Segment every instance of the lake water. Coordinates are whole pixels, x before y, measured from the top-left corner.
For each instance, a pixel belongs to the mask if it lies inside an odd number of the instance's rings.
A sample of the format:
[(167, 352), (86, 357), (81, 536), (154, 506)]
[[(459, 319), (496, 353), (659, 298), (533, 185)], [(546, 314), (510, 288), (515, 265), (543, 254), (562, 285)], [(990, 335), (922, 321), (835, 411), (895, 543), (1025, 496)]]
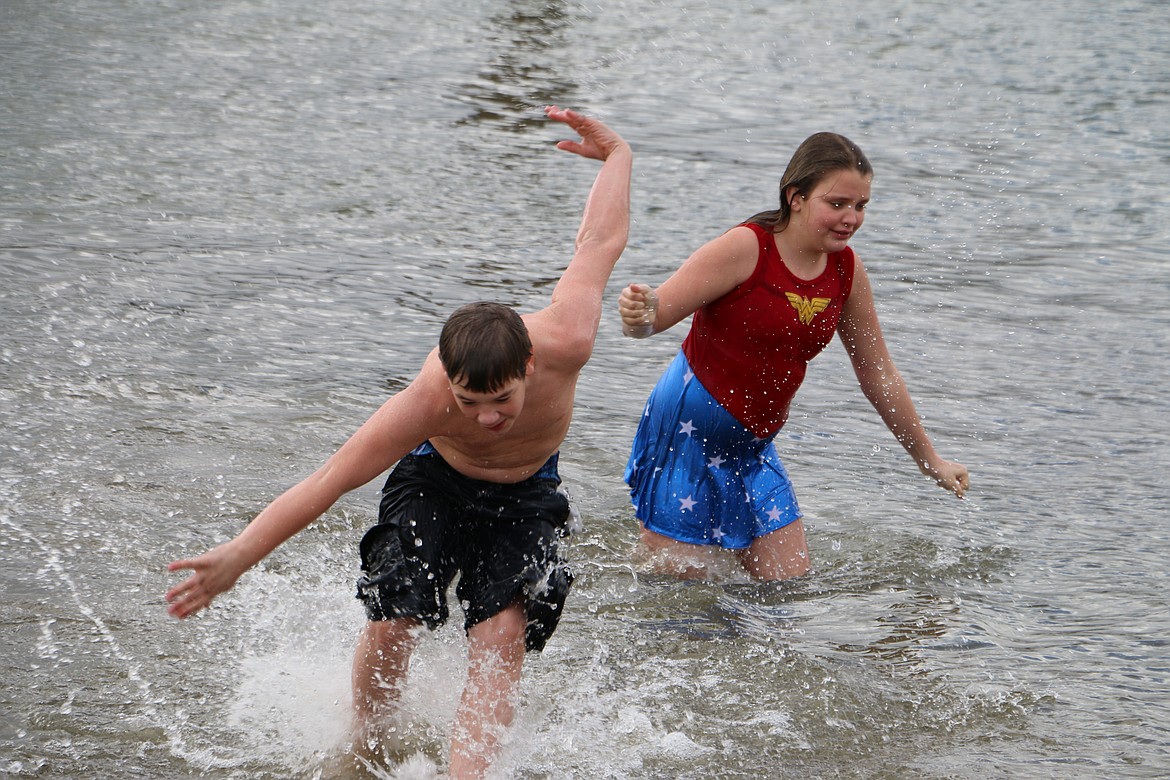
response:
[[(166, 563), (230, 538), (272, 497), (316, 467), (385, 397), (409, 381), (454, 305), (489, 297), (528, 311), (542, 307), (568, 257), (595, 164), (557, 151), (538, 107), (553, 102), (602, 116), (636, 149), (632, 239), (614, 277), (594, 358), (583, 375), (561, 470), (586, 522), (570, 549), (579, 576), (563, 622), (544, 654), (528, 658), (518, 721), (496, 772), (510, 778), (1149, 778), (1170, 776), (1170, 518), (1167, 336), (1170, 332), (1170, 14), (1162, 1), (804, 3), (787, 0), (491, 0), (454, 6), (437, 2), (4, 0), (0, 28), (0, 615), (0, 777), (237, 778), (422, 777), (441, 765), (464, 670), (464, 641), (456, 621), (423, 644), (411, 673), (408, 764), (332, 770), (347, 718), (350, 653), (364, 615), (352, 595), (359, 535), (375, 517), (378, 482), (355, 492), (253, 571), (200, 618), (181, 623), (165, 616)], [(630, 562), (637, 531), (620, 477), (642, 402), (686, 328), (641, 343), (621, 338), (615, 296), (627, 281), (659, 282), (698, 245), (776, 200), (776, 183), (793, 149), (811, 131), (844, 132), (864, 148), (877, 170), (869, 219), (854, 243), (873, 277), (887, 339), (941, 453), (970, 466), (972, 492), (960, 502), (922, 478), (865, 401), (837, 344), (815, 362), (779, 442), (805, 511), (815, 573), (779, 587), (752, 584), (730, 570), (711, 583), (681, 583), (648, 575)]]

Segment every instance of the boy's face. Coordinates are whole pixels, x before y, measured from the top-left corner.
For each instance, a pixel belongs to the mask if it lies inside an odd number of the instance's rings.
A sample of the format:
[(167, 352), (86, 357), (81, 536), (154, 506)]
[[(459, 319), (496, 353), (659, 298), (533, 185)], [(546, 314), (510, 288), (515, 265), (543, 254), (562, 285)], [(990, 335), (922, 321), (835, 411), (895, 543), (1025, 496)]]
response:
[(516, 378), (509, 381), (502, 387), (494, 391), (485, 393), (473, 391), (454, 380), (449, 380), (451, 391), (462, 414), (490, 433), (500, 435), (508, 432), (521, 412), (524, 404), (526, 385), (526, 378)]

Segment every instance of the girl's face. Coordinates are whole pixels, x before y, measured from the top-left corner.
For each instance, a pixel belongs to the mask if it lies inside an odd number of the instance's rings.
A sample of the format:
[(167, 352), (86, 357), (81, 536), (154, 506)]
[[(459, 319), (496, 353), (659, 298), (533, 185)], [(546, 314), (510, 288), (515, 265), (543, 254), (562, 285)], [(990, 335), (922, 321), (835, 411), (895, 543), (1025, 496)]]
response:
[(792, 205), (793, 221), (810, 247), (826, 253), (841, 252), (864, 222), (865, 210), (870, 198), (872, 177), (850, 169), (845, 169), (829, 173), (806, 197), (792, 192)]

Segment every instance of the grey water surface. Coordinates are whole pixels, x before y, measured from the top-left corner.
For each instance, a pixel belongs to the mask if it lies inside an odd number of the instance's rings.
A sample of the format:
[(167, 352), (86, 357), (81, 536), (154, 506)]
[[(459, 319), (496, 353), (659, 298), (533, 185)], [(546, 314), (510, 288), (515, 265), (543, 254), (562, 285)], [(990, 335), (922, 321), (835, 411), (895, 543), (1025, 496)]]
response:
[[(165, 615), (166, 563), (231, 538), (274, 496), (312, 470), (390, 394), (409, 382), (453, 306), (490, 297), (529, 311), (543, 306), (567, 260), (595, 164), (554, 149), (565, 133), (538, 110), (550, 102), (594, 113), (626, 135), (636, 152), (631, 243), (614, 274), (594, 357), (583, 375), (561, 470), (585, 521), (570, 550), (579, 576), (561, 627), (543, 654), (529, 659), (517, 723), (496, 775), (519, 778), (1150, 778), (1170, 776), (1170, 663), (1167, 337), (1170, 333), (1170, 14), (1159, 0), (800, 2), (792, 0), (484, 0), (472, 3), (272, 0), (4, 0), (0, 15), (0, 776), (71, 778), (257, 778), (423, 777), (440, 770), (465, 663), (458, 620), (420, 648), (406, 701), (407, 738), (395, 755), (366, 768), (337, 760), (345, 740), (350, 653), (363, 616), (353, 595), (358, 537), (375, 518), (378, 482), (356, 491), (247, 575), (206, 614), (182, 623)], [(641, 343), (621, 338), (616, 293), (629, 281), (659, 282), (701, 243), (777, 200), (776, 185), (793, 148), (811, 131), (843, 132), (863, 146), (877, 171), (867, 223), (853, 243), (873, 278), (886, 337), (940, 452), (972, 469), (972, 492), (960, 502), (921, 477), (860, 393), (839, 344), (817, 359), (779, 442), (803, 506), (816, 571), (796, 582), (759, 586), (729, 569), (711, 582), (680, 583), (643, 572), (631, 558), (637, 531), (620, 477), (642, 402), (686, 327)]]

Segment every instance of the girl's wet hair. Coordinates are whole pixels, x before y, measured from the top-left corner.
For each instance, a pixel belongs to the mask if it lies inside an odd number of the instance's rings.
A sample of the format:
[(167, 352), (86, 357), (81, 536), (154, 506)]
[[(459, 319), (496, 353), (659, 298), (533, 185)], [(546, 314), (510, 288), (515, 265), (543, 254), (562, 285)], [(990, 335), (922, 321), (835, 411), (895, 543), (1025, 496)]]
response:
[(523, 320), (514, 310), (501, 304), (489, 302), (480, 302), (465, 305), (455, 310), (444, 324), (439, 341), (439, 356), (449, 379), (473, 392), (489, 393), (498, 390), (513, 379), (522, 379), (526, 374), (526, 364), (532, 353), (532, 343)]
[(854, 170), (865, 176), (873, 176), (873, 168), (861, 149), (846, 137), (832, 132), (820, 132), (808, 137), (795, 151), (782, 177), (780, 184), (780, 205), (778, 209), (761, 212), (746, 220), (777, 233), (786, 228), (791, 216), (791, 196), (787, 193), (794, 188), (797, 195), (808, 196), (827, 175), (841, 170)]

